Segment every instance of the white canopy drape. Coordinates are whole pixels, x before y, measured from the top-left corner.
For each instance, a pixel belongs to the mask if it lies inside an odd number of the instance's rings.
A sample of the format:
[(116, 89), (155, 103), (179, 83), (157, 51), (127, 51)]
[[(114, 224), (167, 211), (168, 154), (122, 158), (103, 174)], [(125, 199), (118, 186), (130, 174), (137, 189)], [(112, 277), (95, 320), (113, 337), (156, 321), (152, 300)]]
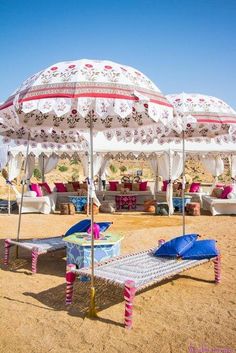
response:
[(153, 158), (149, 159), (149, 164), (151, 168), (154, 175), (155, 180), (154, 191), (154, 197), (156, 197), (156, 192), (157, 192), (159, 188), (158, 183), (159, 182), (158, 177), (158, 158), (156, 157), (157, 158)]
[(231, 176), (232, 178), (236, 178), (236, 155), (232, 155), (234, 156), (231, 156), (230, 160), (231, 164)]
[(8, 161), (8, 177), (9, 181), (11, 181), (17, 177), (20, 173), (22, 165), (23, 157), (21, 154), (18, 154), (18, 155), (14, 157), (15, 156), (10, 155)]
[(34, 169), (35, 169), (35, 156), (30, 154), (27, 159), (26, 174), (26, 179), (28, 179), (28, 180), (32, 177)]
[(55, 154), (53, 154), (50, 156), (49, 157), (41, 154), (38, 159), (39, 168), (43, 174), (46, 174), (50, 172), (54, 169), (55, 169), (57, 165), (59, 160), (59, 156)]
[(110, 162), (110, 160), (109, 159), (105, 159), (103, 158), (101, 162), (101, 164), (99, 172), (99, 191), (101, 191), (102, 187), (102, 180), (106, 180), (106, 176), (108, 175), (107, 170), (108, 165)]
[(216, 184), (219, 176), (224, 173), (224, 163), (223, 159), (219, 156), (215, 156), (209, 157), (202, 157), (201, 160), (203, 165), (207, 172), (211, 173), (215, 179), (214, 184)]
[(1, 146), (0, 147), (0, 170), (1, 170), (6, 166), (8, 159), (8, 145), (3, 145)]
[(169, 207), (169, 214), (173, 214), (174, 213), (173, 202), (173, 181), (180, 177), (182, 173), (183, 169), (183, 160), (182, 155), (183, 154), (170, 151), (168, 152), (170, 153), (165, 153), (161, 155), (158, 161), (158, 169), (159, 175), (163, 177), (163, 180), (170, 180), (170, 182), (167, 187), (167, 200)]

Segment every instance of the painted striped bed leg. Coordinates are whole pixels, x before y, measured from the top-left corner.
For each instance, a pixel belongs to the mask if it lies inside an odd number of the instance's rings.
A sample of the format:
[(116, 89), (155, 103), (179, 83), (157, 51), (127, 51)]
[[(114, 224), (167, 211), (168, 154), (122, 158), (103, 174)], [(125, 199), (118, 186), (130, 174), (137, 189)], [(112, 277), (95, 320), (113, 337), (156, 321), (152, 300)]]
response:
[(124, 320), (125, 328), (130, 329), (132, 328), (133, 310), (133, 303), (136, 291), (135, 284), (135, 282), (130, 280), (127, 280), (125, 283), (124, 291), (125, 309), (125, 316)]
[(159, 239), (158, 243), (158, 247), (160, 247), (165, 243), (165, 239)]
[(67, 267), (68, 271), (66, 273), (66, 305), (68, 305), (72, 304), (73, 292), (73, 288), (74, 282), (76, 278), (76, 274), (72, 271), (76, 269), (76, 265), (72, 264), (69, 264)]
[(215, 283), (217, 284), (221, 282), (221, 256), (220, 254), (213, 260), (214, 264), (214, 269), (215, 279)]
[(4, 251), (4, 264), (6, 267), (9, 263), (9, 258), (10, 252), (11, 242), (10, 244), (9, 239), (5, 239), (4, 246), (5, 250)]
[(38, 252), (38, 248), (36, 247), (35, 246), (32, 250), (32, 274), (36, 274), (37, 272), (37, 265), (39, 253)]

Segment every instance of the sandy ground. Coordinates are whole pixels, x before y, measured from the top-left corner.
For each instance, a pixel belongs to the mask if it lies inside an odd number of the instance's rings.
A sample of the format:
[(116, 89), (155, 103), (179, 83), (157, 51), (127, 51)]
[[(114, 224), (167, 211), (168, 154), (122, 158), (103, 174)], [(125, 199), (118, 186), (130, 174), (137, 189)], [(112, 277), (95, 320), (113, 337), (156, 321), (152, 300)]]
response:
[[(46, 255), (39, 258), (38, 274), (33, 276), (30, 271), (31, 265), (29, 254), (21, 251), (19, 260), (15, 260), (13, 251), (8, 271), (3, 267), (3, 239), (7, 237), (15, 237), (17, 225), (17, 215), (0, 215), (1, 259), (0, 282), (0, 353), (29, 353), (110, 352), (133, 352), (137, 353), (146, 352), (176, 353), (187, 352), (234, 352), (236, 347), (236, 295), (235, 291), (236, 275), (236, 254), (235, 247), (236, 217), (225, 216), (219, 217), (206, 216), (194, 217), (187, 217), (187, 231), (200, 233), (205, 237), (216, 238), (222, 253), (222, 265), (223, 279), (220, 285), (214, 285), (213, 263), (207, 263), (137, 295), (135, 299), (134, 314), (134, 327), (130, 331), (123, 328), (124, 304), (122, 294), (112, 287), (97, 285), (97, 304), (99, 311), (99, 318), (95, 320), (88, 319), (85, 314), (89, 303), (89, 288), (87, 284), (76, 283), (74, 302), (68, 309), (64, 304), (65, 292), (65, 252), (58, 252), (54, 256)], [(155, 246), (160, 238), (168, 239), (181, 233), (181, 216), (163, 217), (135, 213), (124, 215), (97, 215), (96, 220), (113, 220), (112, 230), (124, 234), (121, 253), (127, 253)], [(84, 216), (38, 215), (22, 215), (22, 234), (25, 238), (54, 235), (59, 235)]]

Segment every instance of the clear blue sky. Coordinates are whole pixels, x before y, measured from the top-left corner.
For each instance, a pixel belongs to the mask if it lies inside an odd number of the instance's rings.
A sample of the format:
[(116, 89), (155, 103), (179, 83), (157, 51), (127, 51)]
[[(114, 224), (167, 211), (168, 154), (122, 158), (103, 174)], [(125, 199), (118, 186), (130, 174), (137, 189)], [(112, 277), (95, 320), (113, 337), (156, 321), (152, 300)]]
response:
[(107, 59), (133, 66), (142, 71), (151, 78), (164, 93), (189, 92), (196, 92), (213, 95), (223, 99), (236, 109), (236, 0), (53, 0), (0, 0), (0, 40), (1, 44), (0, 59), (0, 101), (4, 100), (20, 83), (30, 75), (56, 62), (83, 58), (100, 59)]

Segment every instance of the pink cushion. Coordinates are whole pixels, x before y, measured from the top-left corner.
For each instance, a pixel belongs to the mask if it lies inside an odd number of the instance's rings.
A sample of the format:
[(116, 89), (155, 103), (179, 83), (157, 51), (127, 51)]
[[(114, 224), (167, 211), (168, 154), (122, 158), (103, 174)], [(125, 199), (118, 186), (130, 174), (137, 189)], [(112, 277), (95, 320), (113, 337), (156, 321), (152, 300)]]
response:
[(120, 183), (117, 181), (109, 181), (109, 183), (110, 189), (108, 190), (113, 191), (117, 191), (117, 185)]
[(189, 192), (199, 192), (200, 188), (201, 183), (200, 185), (200, 183), (193, 182), (190, 187)]
[(228, 194), (232, 192), (233, 191), (233, 187), (230, 185), (226, 186), (225, 186), (223, 190), (221, 195), (221, 199), (227, 199)]
[(168, 180), (164, 180), (163, 182), (162, 191), (167, 191), (167, 186), (169, 182)]
[(39, 197), (43, 196), (42, 190), (40, 186), (41, 185), (36, 184), (32, 184), (30, 185), (31, 191), (35, 191), (36, 192), (36, 196)]
[(218, 188), (222, 188), (226, 185), (222, 183), (221, 183), (217, 183), (215, 187)]
[(57, 192), (67, 192), (67, 190), (64, 184), (62, 183), (54, 183), (56, 187)]
[(80, 183), (78, 182), (72, 182), (73, 187), (76, 192), (78, 189), (80, 189)]
[(140, 187), (140, 191), (146, 191), (147, 189), (147, 181), (143, 181), (145, 182), (141, 182), (139, 183)]
[(52, 192), (49, 185), (45, 182), (44, 183), (40, 183), (37, 185), (42, 186), (48, 191), (49, 194), (52, 193)]

